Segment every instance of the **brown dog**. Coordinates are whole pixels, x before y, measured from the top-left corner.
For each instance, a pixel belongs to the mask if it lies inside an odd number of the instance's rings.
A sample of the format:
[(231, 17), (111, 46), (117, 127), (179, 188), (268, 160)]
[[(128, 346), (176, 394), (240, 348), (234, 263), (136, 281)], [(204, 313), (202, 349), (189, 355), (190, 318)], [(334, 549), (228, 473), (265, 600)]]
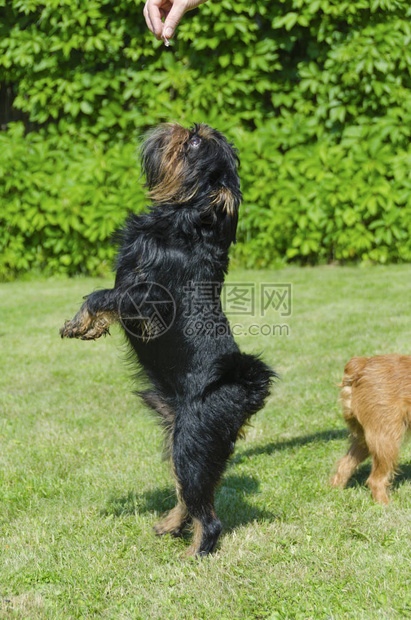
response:
[(376, 356), (371, 358), (353, 357), (345, 367), (341, 388), (341, 397), (344, 417), (351, 431), (351, 445), (346, 455), (339, 461), (337, 471), (330, 483), (335, 487), (344, 487), (358, 465), (370, 455), (372, 456), (372, 470), (367, 482), (373, 497), (378, 502), (388, 504), (387, 487), (396, 466), (400, 444), (405, 431), (411, 428), (411, 356), (394, 354)]

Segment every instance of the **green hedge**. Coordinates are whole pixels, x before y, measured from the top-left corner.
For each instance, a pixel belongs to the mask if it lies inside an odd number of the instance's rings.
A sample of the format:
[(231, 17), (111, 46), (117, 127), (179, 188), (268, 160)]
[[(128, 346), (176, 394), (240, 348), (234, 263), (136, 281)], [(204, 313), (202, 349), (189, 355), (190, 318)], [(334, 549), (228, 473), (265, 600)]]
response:
[[(245, 1), (212, 0), (185, 17), (170, 50), (153, 39), (142, 18), (143, 2), (126, 0), (0, 0), (3, 16), (0, 25), (0, 114), (4, 122), (21, 119), (0, 133), (0, 275), (5, 278), (37, 267), (48, 272), (96, 273), (107, 268), (114, 254), (108, 236), (130, 209), (142, 210), (144, 201), (136, 158), (138, 137), (148, 126), (170, 119), (187, 124), (204, 120), (228, 134), (240, 149), (245, 200), (236, 250), (237, 258), (249, 266), (263, 266), (285, 261), (318, 263), (335, 260), (410, 261), (411, 159), (411, 11), (408, 0), (271, 0)], [(12, 108), (6, 108), (12, 91), (15, 96)], [(23, 136), (22, 121), (29, 133)]]
[(338, 261), (364, 260), (381, 263), (411, 261), (411, 150), (398, 146), (397, 150), (383, 138), (386, 120), (346, 128), (339, 143), (334, 145), (332, 138), (279, 153), (275, 148), (275, 128), (267, 124), (264, 129), (245, 136), (240, 143), (248, 155), (243, 160), (243, 182), (246, 199), (240, 226), (242, 243), (237, 247), (237, 254), (247, 266), (266, 266), (283, 260), (314, 264)]
[(42, 270), (45, 274), (66, 273), (73, 275), (78, 273), (97, 274), (108, 271), (116, 250), (110, 242), (110, 235), (123, 221), (132, 205), (143, 205), (144, 196), (138, 170), (135, 145), (115, 145), (104, 148), (101, 143), (94, 141), (73, 142), (70, 136), (61, 137), (52, 135), (46, 140), (41, 136), (32, 133), (25, 138), (23, 124), (15, 124), (8, 133), (0, 136), (0, 180), (2, 206), (0, 216), (0, 273), (4, 278), (33, 269)]

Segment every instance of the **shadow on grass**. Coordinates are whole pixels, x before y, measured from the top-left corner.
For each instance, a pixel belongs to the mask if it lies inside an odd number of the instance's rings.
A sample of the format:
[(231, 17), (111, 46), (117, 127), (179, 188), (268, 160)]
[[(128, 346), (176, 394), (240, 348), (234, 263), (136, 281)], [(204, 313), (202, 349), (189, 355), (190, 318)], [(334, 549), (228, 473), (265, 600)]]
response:
[[(239, 476), (233, 475), (226, 475), (218, 489), (216, 496), (216, 512), (223, 522), (225, 532), (230, 531), (240, 526), (253, 522), (273, 521), (276, 517), (273, 513), (247, 503), (247, 497), (259, 493), (259, 483), (256, 478), (244, 475)], [(176, 503), (176, 497), (174, 492), (170, 487), (147, 491), (141, 494), (130, 492), (124, 496), (117, 497), (113, 495), (109, 499), (106, 508), (100, 512), (104, 516), (112, 515), (118, 517), (135, 514), (156, 513), (159, 517), (174, 507)]]
[(286, 440), (266, 444), (266, 445), (247, 449), (235, 455), (230, 462), (234, 464), (241, 462), (246, 457), (248, 457), (265, 454), (269, 455), (276, 452), (303, 446), (308, 444), (340, 439), (348, 437), (348, 431), (345, 429), (331, 430), (318, 432), (310, 435), (301, 436)]
[[(347, 485), (347, 488), (366, 485), (365, 483), (369, 476), (371, 471), (371, 463), (370, 461), (360, 466), (350, 479)], [(400, 487), (403, 484), (411, 479), (411, 462), (404, 463), (400, 463), (398, 470), (394, 477), (390, 486), (393, 489)]]
[[(246, 498), (259, 493), (259, 481), (252, 476), (227, 474), (223, 479), (216, 496), (216, 512), (223, 521), (225, 531), (230, 531), (240, 526), (253, 522), (273, 521), (277, 516), (273, 513), (257, 507), (248, 502)], [(174, 489), (168, 488), (150, 490), (140, 494), (131, 491), (125, 496), (111, 496), (108, 501), (106, 509), (102, 511), (102, 515), (119, 517), (132, 514), (155, 513), (159, 516), (171, 510), (176, 504)], [(310, 444), (339, 439), (349, 436), (346, 429), (324, 431), (248, 449), (234, 455), (229, 464), (231, 466), (240, 462), (245, 458), (263, 454), (269, 454)]]

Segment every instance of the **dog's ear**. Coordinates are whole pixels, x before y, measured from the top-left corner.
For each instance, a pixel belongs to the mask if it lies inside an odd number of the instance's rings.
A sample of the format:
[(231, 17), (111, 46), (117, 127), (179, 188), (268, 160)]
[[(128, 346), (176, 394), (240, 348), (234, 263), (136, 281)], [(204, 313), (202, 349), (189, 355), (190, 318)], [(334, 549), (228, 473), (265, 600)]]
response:
[(241, 193), (239, 192), (234, 193), (229, 187), (222, 186), (217, 192), (215, 199), (215, 204), (221, 209), (229, 216), (234, 216), (232, 215), (238, 214), (238, 210), (241, 202)]
[(225, 186), (221, 186), (217, 191), (214, 196), (212, 203), (216, 213), (223, 215), (223, 224), (227, 238), (228, 244), (235, 243), (236, 239), (236, 232), (238, 221), (238, 213), (242, 198), (241, 190), (233, 190)]
[(146, 135), (145, 139), (140, 148), (140, 157), (142, 173), (146, 178), (145, 187), (149, 189), (148, 196), (155, 204), (164, 204), (170, 202), (187, 202), (195, 196), (197, 189), (195, 182), (187, 185), (188, 167), (187, 161), (183, 156), (185, 142), (189, 135), (189, 131), (176, 123), (165, 123), (160, 125)]

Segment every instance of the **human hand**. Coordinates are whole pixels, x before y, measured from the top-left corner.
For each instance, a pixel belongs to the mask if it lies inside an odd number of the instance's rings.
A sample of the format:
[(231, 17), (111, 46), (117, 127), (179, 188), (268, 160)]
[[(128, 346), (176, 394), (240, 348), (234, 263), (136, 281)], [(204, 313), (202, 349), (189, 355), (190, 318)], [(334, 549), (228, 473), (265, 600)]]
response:
[(162, 38), (167, 45), (169, 39), (173, 37), (175, 30), (184, 14), (188, 11), (195, 8), (207, 0), (147, 0), (143, 12), (147, 25), (151, 32), (155, 35), (158, 40)]

